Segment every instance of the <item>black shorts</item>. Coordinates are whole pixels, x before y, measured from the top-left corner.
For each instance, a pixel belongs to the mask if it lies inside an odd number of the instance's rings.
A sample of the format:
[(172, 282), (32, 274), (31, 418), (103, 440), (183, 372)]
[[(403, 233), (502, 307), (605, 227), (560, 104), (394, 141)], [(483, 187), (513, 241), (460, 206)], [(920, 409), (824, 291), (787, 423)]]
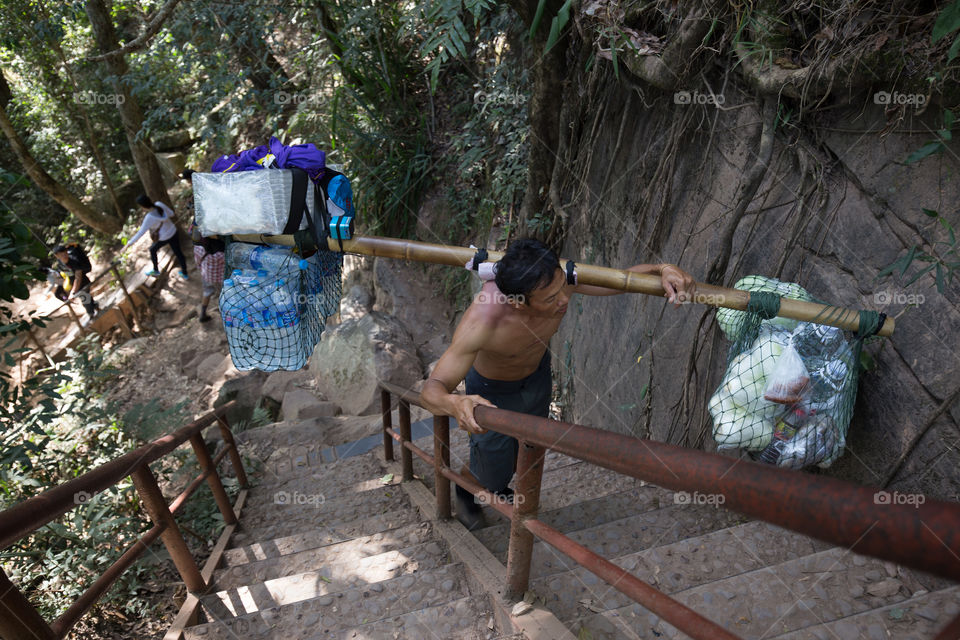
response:
[[(481, 395), (499, 408), (547, 418), (552, 391), (552, 382), (549, 351), (543, 357), (536, 371), (522, 379), (514, 381), (503, 381), (484, 378), (472, 367), (465, 378), (466, 395)], [(515, 438), (492, 431), (481, 434), (470, 434), (470, 470), (482, 486), (491, 491), (501, 491), (507, 487), (514, 473), (519, 443)]]

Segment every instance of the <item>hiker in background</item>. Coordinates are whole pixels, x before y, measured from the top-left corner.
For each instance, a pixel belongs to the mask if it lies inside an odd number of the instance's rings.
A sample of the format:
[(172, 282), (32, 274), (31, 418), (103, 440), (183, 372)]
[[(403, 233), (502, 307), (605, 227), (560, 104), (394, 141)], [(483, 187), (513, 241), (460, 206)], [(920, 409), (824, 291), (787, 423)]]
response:
[(90, 289), (91, 282), (87, 274), (93, 269), (86, 251), (78, 244), (72, 243), (65, 245), (59, 245), (52, 251), (57, 263), (48, 275), (48, 281), (55, 286), (54, 296), (63, 301), (68, 301), (75, 298), (79, 300), (90, 318), (95, 316), (98, 306), (93, 299)]
[[(623, 291), (568, 281), (555, 253), (536, 239), (520, 239), (510, 245), (496, 267), (495, 280), (486, 282), (461, 319), (449, 346), (424, 384), (421, 393), (424, 407), (434, 414), (454, 416), (460, 427), (470, 434), (469, 465), (460, 472), (506, 502), (512, 502), (513, 490), (507, 486), (514, 474), (519, 442), (513, 437), (485, 429), (476, 422), (473, 410), (478, 406), (496, 407), (546, 418), (552, 394), (550, 339), (556, 333), (574, 293), (601, 296), (619, 294)], [(689, 274), (673, 264), (641, 264), (630, 267), (628, 271), (659, 276), (668, 301), (678, 305), (693, 293), (696, 284)], [(481, 508), (469, 491), (456, 486), (456, 516), (468, 530), (482, 527), (484, 521)], [(463, 396), (455, 391), (461, 381), (465, 381), (466, 392)]]
[(143, 235), (149, 231), (153, 242), (149, 249), (153, 268), (145, 274), (153, 277), (160, 276), (157, 253), (162, 246), (168, 245), (178, 261), (180, 266), (179, 274), (184, 280), (188, 279), (186, 260), (180, 247), (177, 227), (173, 221), (174, 211), (161, 201), (153, 202), (145, 195), (141, 194), (137, 199), (138, 205), (146, 212), (140, 228), (121, 250), (120, 255), (139, 240)]
[[(206, 313), (210, 300), (219, 288), (224, 279), (225, 261), (225, 244), (218, 236), (202, 237), (194, 217), (191, 224), (190, 233), (194, 248), (194, 257), (200, 271), (203, 285), (201, 303), (199, 313), (199, 322), (207, 322), (212, 318)], [(182, 174), (182, 178), (192, 185), (192, 178), (193, 170), (187, 169)], [(193, 200), (191, 196), (188, 208), (192, 215), (193, 207)]]

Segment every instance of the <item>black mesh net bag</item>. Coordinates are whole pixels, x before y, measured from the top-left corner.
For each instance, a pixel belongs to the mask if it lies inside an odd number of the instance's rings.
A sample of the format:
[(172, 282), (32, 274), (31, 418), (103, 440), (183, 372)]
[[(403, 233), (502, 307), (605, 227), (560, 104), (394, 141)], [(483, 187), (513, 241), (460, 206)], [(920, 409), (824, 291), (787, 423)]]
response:
[(231, 242), (226, 251), (226, 277), (219, 298), (220, 310), (231, 356), (235, 367), (240, 370), (260, 369), (266, 371), (299, 369), (305, 366), (314, 346), (319, 342), (327, 317), (338, 312), (341, 295), (342, 254), (322, 249), (304, 257), (299, 250), (292, 247)]

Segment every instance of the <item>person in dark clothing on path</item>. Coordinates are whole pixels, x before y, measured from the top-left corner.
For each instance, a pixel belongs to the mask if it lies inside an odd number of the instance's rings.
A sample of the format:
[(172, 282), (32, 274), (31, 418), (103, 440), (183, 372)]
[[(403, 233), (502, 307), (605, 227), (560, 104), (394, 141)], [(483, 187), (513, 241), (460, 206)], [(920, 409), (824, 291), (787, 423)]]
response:
[[(569, 284), (556, 255), (545, 244), (533, 239), (522, 239), (512, 243), (496, 266), (495, 280), (486, 282), (460, 321), (450, 345), (423, 386), (421, 396), (425, 407), (434, 414), (454, 416), (460, 427), (470, 433), (469, 469), (464, 467), (460, 473), (508, 502), (512, 501), (512, 491), (508, 487), (516, 466), (518, 443), (515, 438), (482, 428), (475, 420), (474, 409), (478, 406), (496, 407), (547, 418), (552, 389), (548, 342), (558, 329), (574, 293), (603, 296), (618, 294), (622, 291), (584, 284)], [(632, 272), (659, 275), (668, 300), (677, 305), (693, 294), (695, 283), (689, 274), (672, 264), (641, 264), (628, 268)], [(482, 511), (469, 492), (456, 486), (456, 517), (470, 530), (484, 525)], [(466, 385), (466, 395), (453, 393), (462, 379)]]
[(186, 260), (179, 244), (179, 237), (177, 227), (173, 221), (174, 211), (161, 201), (151, 202), (147, 196), (142, 194), (137, 199), (137, 203), (146, 212), (143, 221), (139, 229), (121, 250), (120, 255), (134, 244), (145, 234), (149, 231), (153, 242), (149, 249), (153, 268), (145, 274), (155, 277), (160, 275), (157, 255), (160, 248), (165, 245), (169, 246), (180, 266), (179, 274), (185, 281), (188, 277)]
[(55, 285), (54, 295), (60, 300), (67, 301), (75, 298), (79, 300), (90, 318), (96, 315), (98, 307), (90, 292), (90, 286), (91, 282), (87, 274), (91, 271), (92, 267), (85, 251), (76, 243), (65, 245), (59, 245), (52, 251), (57, 262), (53, 267), (51, 283)]

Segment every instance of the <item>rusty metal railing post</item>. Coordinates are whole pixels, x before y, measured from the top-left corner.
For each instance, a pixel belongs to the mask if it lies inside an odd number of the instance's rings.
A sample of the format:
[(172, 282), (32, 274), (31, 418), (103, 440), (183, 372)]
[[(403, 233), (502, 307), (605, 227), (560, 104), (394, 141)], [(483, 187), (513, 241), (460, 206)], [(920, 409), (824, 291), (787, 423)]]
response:
[(246, 488), (248, 485), (248, 481), (242, 461), (231, 430), (225, 416), (217, 418), (218, 427), (224, 442), (229, 448), (229, 454), (234, 472), (238, 480), (240, 487)]
[(47, 361), (50, 367), (54, 367), (55, 363), (48, 353), (47, 353), (39, 339), (37, 337), (33, 329), (32, 325), (28, 325), (27, 330), (28, 335), (33, 341), (39, 351), (44, 357)]
[(384, 456), (386, 461), (394, 461), (393, 448), (393, 439), (388, 430), (392, 427), (391, 394), (386, 390), (381, 388), (381, 404), (383, 433), (384, 449)]
[(141, 498), (143, 507), (156, 525), (165, 525), (165, 529), (161, 535), (163, 541), (188, 590), (194, 592), (204, 592), (207, 586), (193, 557), (165, 500), (153, 474), (147, 465), (141, 465), (131, 475), (135, 486)]
[(210, 472), (207, 478), (207, 482), (213, 494), (224, 520), (225, 525), (235, 524), (237, 519), (228, 495), (224, 488), (201, 432), (191, 436), (190, 441), (198, 460), (202, 472)]
[(130, 294), (120, 273), (118, 267), (115, 263), (111, 263), (110, 269), (122, 291), (127, 301), (130, 303), (132, 316), (141, 330), (143, 329), (140, 317), (134, 300)]
[(402, 479), (404, 482), (413, 480), (413, 473), (412, 452), (402, 443), (411, 442), (411, 424), (410, 407), (409, 402), (401, 398), (399, 402), (398, 410), (399, 418), (399, 427), (401, 439), (401, 449)]
[(507, 586), (505, 597), (510, 600), (521, 599), (528, 587), (534, 537), (525, 525), (525, 520), (536, 517), (538, 510), (545, 448), (521, 441), (519, 447), (516, 475), (516, 485), (509, 543), (507, 566)]
[(15, 585), (13, 585), (5, 573), (0, 568), (0, 637), (7, 639), (54, 640), (56, 636), (48, 624)]
[(449, 429), (449, 417), (434, 415), (433, 420), (434, 442), (434, 456), (435, 490), (437, 505), (437, 518), (442, 519), (451, 519), (451, 511), (450, 480), (443, 475), (442, 470), (450, 467), (450, 455), (449, 444), (450, 440)]

